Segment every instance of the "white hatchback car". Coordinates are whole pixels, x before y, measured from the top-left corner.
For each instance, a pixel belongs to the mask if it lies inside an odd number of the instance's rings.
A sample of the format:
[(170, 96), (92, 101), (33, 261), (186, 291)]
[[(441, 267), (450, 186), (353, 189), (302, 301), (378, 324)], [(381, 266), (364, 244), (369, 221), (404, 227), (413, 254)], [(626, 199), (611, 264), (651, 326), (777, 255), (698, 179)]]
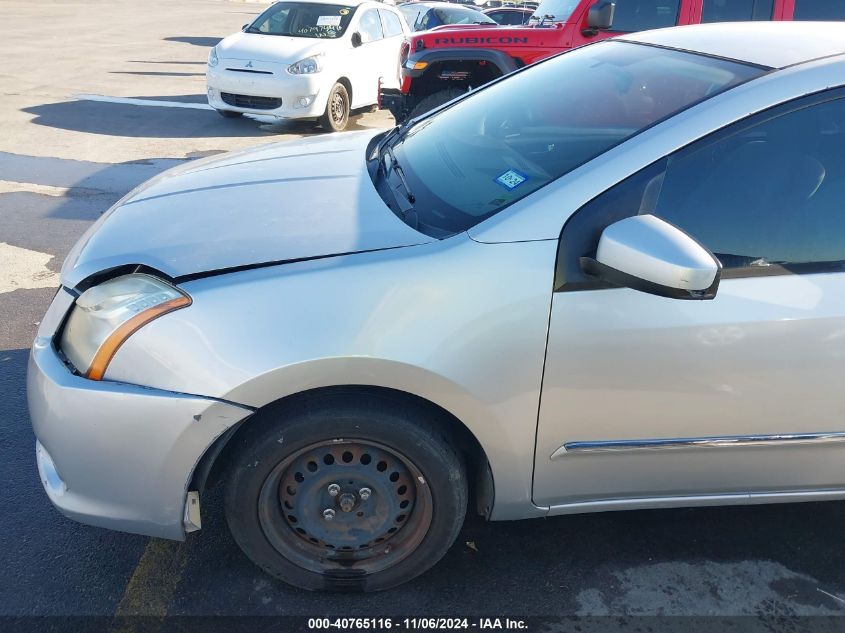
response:
[(339, 3), (323, 0), (276, 2), (239, 32), (222, 40), (210, 51), (207, 72), (207, 92), (209, 104), (225, 117), (237, 117), (244, 113), (262, 114), (294, 119), (317, 119), (329, 131), (340, 131), (346, 127), (351, 112), (372, 107), (377, 103), (379, 86), (399, 88), (399, 53), (408, 29), (399, 11), (380, 2), (355, 0)]

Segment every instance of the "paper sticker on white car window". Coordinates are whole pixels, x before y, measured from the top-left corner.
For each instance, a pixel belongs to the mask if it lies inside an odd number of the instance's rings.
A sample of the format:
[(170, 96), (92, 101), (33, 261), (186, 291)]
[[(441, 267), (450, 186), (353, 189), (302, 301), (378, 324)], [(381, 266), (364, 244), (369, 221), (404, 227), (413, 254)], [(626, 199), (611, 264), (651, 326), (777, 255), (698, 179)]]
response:
[(317, 22), (317, 26), (333, 26), (335, 27), (340, 26), (341, 20), (341, 15), (331, 15), (329, 16), (319, 16)]
[(528, 180), (528, 176), (514, 169), (510, 169), (496, 178), (495, 177), (495, 182), (506, 188), (507, 190), (511, 191)]

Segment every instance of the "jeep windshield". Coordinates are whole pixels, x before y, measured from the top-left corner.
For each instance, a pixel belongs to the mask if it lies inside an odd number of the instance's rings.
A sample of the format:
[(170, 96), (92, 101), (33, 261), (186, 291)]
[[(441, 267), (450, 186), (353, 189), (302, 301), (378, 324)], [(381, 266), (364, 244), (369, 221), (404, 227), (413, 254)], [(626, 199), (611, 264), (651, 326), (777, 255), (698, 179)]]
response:
[(328, 39), (335, 39), (341, 37), (347, 28), (355, 10), (354, 6), (301, 2), (277, 2), (267, 9), (246, 28), (244, 32), (269, 35)]
[[(763, 68), (696, 54), (626, 42), (607, 41), (568, 52), (522, 70), (475, 93), (382, 139), (371, 163), (372, 177), (386, 203), (411, 226), (428, 235), (440, 237), (464, 231), (649, 127), (701, 101), (766, 72)], [(386, 159), (384, 148), (392, 150)]]
[(531, 18), (533, 20), (540, 20), (545, 18), (555, 22), (565, 22), (569, 20), (574, 10), (578, 7), (580, 0), (543, 0), (535, 10)]

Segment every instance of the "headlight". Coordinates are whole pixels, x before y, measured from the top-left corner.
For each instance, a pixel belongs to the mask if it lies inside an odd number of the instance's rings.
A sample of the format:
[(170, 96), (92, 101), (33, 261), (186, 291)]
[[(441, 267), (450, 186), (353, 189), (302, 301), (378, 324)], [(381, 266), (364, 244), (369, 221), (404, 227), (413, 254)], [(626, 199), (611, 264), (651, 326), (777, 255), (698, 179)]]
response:
[(212, 47), (212, 48), (209, 54), (208, 63), (209, 67), (216, 67), (219, 62), (216, 50), (216, 47)]
[(179, 289), (166, 282), (149, 275), (136, 273), (118, 277), (86, 290), (76, 301), (61, 337), (61, 348), (68, 359), (83, 375), (92, 380), (101, 380), (112, 358), (120, 346), (138, 329), (158, 317), (191, 304), (191, 298)]
[(288, 67), (288, 72), (295, 75), (320, 73), (323, 69), (319, 58), (323, 56), (321, 54), (306, 58), (295, 63)]

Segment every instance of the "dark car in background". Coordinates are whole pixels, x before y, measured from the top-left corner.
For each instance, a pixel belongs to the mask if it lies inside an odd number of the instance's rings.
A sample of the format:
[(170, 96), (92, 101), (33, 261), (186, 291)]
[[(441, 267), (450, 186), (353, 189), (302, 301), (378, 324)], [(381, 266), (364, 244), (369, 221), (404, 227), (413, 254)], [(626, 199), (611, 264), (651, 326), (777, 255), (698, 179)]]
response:
[(409, 27), (413, 31), (425, 31), (442, 25), (465, 24), (482, 24), (490, 26), (497, 26), (496, 22), (480, 11), (468, 6), (446, 2), (408, 2), (398, 7), (404, 16)]

